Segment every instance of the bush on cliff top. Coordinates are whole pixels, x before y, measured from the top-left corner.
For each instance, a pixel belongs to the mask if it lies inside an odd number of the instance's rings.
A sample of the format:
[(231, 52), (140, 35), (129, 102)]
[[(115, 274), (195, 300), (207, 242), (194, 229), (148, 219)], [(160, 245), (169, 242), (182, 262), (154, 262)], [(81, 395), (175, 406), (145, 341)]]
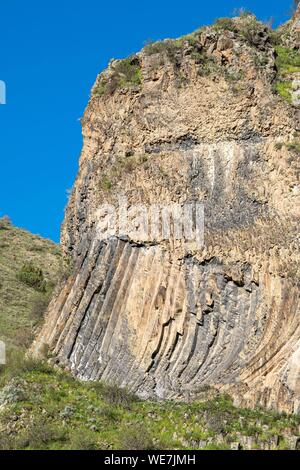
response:
[(142, 80), (140, 63), (138, 58), (134, 56), (115, 62), (111, 67), (111, 75), (109, 78), (102, 76), (99, 80), (93, 92), (94, 95), (102, 95), (106, 93), (111, 94), (118, 88), (124, 89), (129, 88), (140, 85)]

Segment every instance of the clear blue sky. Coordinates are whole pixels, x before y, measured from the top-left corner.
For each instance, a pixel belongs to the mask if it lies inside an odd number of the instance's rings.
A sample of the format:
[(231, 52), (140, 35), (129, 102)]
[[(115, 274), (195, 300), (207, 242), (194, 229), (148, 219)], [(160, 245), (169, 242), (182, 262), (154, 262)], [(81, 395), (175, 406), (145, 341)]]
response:
[(1, 162), (0, 185), (0, 216), (8, 214), (14, 224), (28, 229), (33, 232), (58, 241), (64, 207), (67, 201), (66, 190), (72, 187), (77, 171), (78, 160), (82, 144), (80, 118), (88, 101), (90, 89), (98, 72), (106, 66), (110, 58), (121, 58), (139, 50), (147, 39), (157, 40), (169, 37), (176, 37), (194, 30), (202, 25), (211, 23), (218, 17), (231, 15), (235, 7), (244, 7), (252, 11), (261, 19), (265, 20), (273, 16), (276, 24), (287, 20), (292, 0), (218, 0), (210, 1), (193, 0), (111, 1), (81, 0), (0, 0), (0, 42), (1, 46), (0, 79), (7, 83), (7, 105), (0, 105), (0, 150)]

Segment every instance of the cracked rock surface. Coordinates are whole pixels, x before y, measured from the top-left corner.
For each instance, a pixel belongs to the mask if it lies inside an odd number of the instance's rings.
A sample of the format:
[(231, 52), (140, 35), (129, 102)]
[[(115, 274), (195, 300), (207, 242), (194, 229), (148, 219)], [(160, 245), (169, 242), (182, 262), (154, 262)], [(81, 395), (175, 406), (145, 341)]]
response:
[[(273, 92), (272, 84), (276, 73), (274, 48), (264, 29), (258, 31), (251, 45), (234, 33), (207, 28), (195, 36), (198, 53), (215, 66), (207, 73), (201, 73), (203, 64), (184, 40), (172, 58), (163, 50), (150, 54), (145, 49), (135, 56), (130, 66), (140, 67), (141, 83), (93, 94), (82, 120), (84, 141), (78, 175), (68, 205), (62, 230), (62, 243), (66, 253), (73, 257), (75, 265), (73, 273), (52, 300), (44, 326), (32, 348), (37, 353), (48, 347), (53, 361), (71, 369), (74, 375), (84, 380), (105, 380), (129, 388), (143, 397), (194, 398), (204, 385), (231, 393), (238, 405), (269, 407), (296, 413), (300, 411), (300, 391), (299, 220), (300, 212), (299, 153), (288, 144), (295, 142), (300, 128), (299, 111)], [(172, 236), (168, 239), (151, 237), (146, 243), (138, 237), (111, 236), (100, 240), (97, 233), (97, 215), (100, 204), (118, 204), (119, 196), (125, 197), (129, 208), (135, 205), (202, 203), (205, 215), (204, 245)], [(115, 65), (112, 61), (108, 70), (98, 77), (94, 89), (104, 80), (112, 80)], [(262, 68), (255, 57), (265, 64)]]

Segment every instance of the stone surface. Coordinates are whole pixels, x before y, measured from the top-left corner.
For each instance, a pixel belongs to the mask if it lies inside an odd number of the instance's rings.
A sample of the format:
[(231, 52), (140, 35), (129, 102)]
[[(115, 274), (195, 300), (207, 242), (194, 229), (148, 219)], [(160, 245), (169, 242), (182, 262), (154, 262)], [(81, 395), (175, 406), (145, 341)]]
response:
[[(62, 242), (66, 253), (70, 253), (75, 261), (75, 270), (58, 295), (52, 300), (44, 327), (33, 347), (35, 354), (49, 346), (53, 361), (71, 369), (74, 374), (84, 380), (106, 380), (128, 387), (143, 397), (180, 398), (196, 397), (203, 387), (213, 387), (232, 394), (237, 404), (249, 406), (259, 405), (286, 411), (300, 412), (299, 224), (300, 208), (299, 153), (289, 150), (287, 144), (294, 141), (300, 128), (298, 111), (272, 92), (275, 69), (275, 52), (263, 25), (262, 33), (255, 36), (255, 44), (250, 45), (230, 32), (221, 32), (208, 28), (198, 36), (199, 50), (212, 59), (216, 69), (204, 75), (196, 57), (185, 44), (172, 60), (164, 52), (148, 55), (143, 51), (137, 56), (141, 65), (142, 85), (115, 90), (110, 94), (93, 95), (82, 119), (84, 142), (78, 175), (67, 209), (62, 231)], [(153, 239), (145, 243), (135, 237), (98, 240), (97, 227), (98, 207), (104, 203), (117, 204), (120, 195), (126, 197), (129, 206), (136, 204), (203, 202), (205, 210), (205, 233), (203, 248), (188, 240)], [(264, 58), (264, 67), (258, 66), (258, 59)]]

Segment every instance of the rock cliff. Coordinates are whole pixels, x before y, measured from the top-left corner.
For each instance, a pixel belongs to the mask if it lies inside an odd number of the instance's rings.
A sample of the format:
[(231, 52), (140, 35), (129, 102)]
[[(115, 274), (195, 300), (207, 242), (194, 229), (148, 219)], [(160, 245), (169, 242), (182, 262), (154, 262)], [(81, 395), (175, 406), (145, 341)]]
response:
[[(75, 266), (73, 273), (51, 303), (44, 326), (33, 347), (35, 354), (49, 349), (53, 361), (71, 369), (73, 374), (84, 380), (103, 380), (125, 386), (143, 397), (192, 398), (208, 386), (230, 393), (239, 405), (266, 407), (295, 412), (300, 411), (300, 330), (299, 279), (300, 257), (299, 240), (300, 192), (299, 178), (300, 138), (299, 108), (297, 103), (300, 68), (298, 12), (292, 20), (275, 32), (246, 13), (234, 19), (222, 19), (183, 38), (148, 44), (141, 52), (121, 61), (112, 60), (107, 70), (98, 76), (82, 121), (84, 141), (78, 174), (66, 211), (61, 238), (65, 253), (73, 257)], [(139, 224), (130, 211), (140, 205), (182, 208), (185, 204), (202, 204), (204, 208), (204, 243), (176, 234), (172, 222), (169, 237), (151, 235), (145, 240), (139, 235), (119, 232), (106, 237), (99, 237), (99, 209), (106, 203), (119, 208), (121, 195), (132, 219)]]

